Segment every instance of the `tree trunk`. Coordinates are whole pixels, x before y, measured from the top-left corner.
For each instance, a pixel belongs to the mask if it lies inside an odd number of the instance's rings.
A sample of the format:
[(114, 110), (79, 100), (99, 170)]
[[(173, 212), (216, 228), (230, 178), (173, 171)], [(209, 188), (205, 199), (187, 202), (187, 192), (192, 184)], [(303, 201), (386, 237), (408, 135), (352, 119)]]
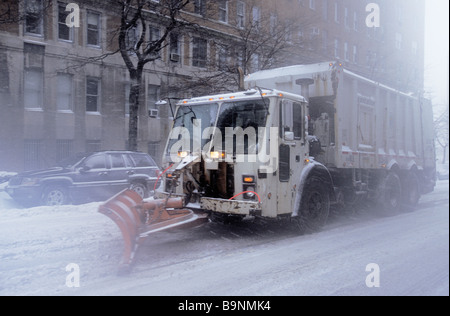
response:
[(130, 72), (131, 85), (130, 92), (129, 100), (130, 106), (129, 123), (128, 144), (128, 150), (133, 151), (138, 151), (138, 127), (139, 107), (139, 103), (142, 85), (142, 72), (136, 71), (138, 72)]

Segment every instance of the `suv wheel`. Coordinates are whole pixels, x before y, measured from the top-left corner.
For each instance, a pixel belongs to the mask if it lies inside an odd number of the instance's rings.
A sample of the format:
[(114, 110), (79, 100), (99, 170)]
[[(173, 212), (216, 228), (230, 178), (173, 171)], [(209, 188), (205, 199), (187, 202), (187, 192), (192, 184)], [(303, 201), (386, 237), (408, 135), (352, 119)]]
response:
[(141, 196), (142, 199), (144, 199), (148, 197), (148, 190), (146, 186), (144, 184), (140, 183), (133, 183), (130, 187), (130, 189), (134, 191)]
[(44, 189), (43, 198), (43, 204), (49, 206), (63, 205), (68, 203), (69, 200), (68, 195), (68, 191), (65, 187), (57, 185), (58, 186), (51, 186), (47, 187)]

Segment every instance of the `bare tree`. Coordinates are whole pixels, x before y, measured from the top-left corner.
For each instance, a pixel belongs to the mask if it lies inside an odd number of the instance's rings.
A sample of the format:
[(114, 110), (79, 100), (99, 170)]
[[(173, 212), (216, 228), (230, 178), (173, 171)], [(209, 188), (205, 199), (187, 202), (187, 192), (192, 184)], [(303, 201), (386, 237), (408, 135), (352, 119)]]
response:
[[(218, 33), (211, 37), (208, 33), (203, 34), (205, 38), (210, 38), (209, 42), (216, 56), (210, 56), (204, 70), (194, 73), (191, 77), (181, 81), (174, 88), (192, 95), (198, 95), (214, 93), (235, 91), (242, 88), (242, 77), (252, 72), (288, 65), (300, 61), (302, 52), (311, 50), (319, 41), (318, 36), (312, 32), (313, 19), (287, 18), (277, 13), (276, 7), (264, 8), (259, 1), (246, 1), (245, 14), (236, 19), (235, 25), (228, 23), (234, 27), (232, 33)], [(310, 36), (300, 36), (303, 29), (307, 34), (313, 34)]]
[[(161, 0), (158, 4), (154, 1), (136, 0), (124, 0), (120, 1), (121, 9), (121, 19), (118, 38), (119, 48), (120, 53), (130, 74), (131, 85), (129, 98), (130, 108), (129, 124), (128, 147), (129, 150), (137, 150), (138, 126), (138, 116), (140, 105), (139, 101), (143, 86), (143, 72), (145, 65), (160, 58), (160, 53), (163, 48), (171, 32), (183, 27), (185, 24), (180, 16), (180, 12), (189, 2), (189, 0)], [(156, 19), (164, 28), (160, 35), (156, 37), (149, 36), (149, 22), (154, 22)]]
[(449, 109), (447, 108), (445, 112), (439, 116), (439, 118), (434, 122), (435, 128), (435, 137), (437, 142), (442, 149), (443, 150), (442, 163), (444, 163), (448, 160), (446, 154), (449, 147)]

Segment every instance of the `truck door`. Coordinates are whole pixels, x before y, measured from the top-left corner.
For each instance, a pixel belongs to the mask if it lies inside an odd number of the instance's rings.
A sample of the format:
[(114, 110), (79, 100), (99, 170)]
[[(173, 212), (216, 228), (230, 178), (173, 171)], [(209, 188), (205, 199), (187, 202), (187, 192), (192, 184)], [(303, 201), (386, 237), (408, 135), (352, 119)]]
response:
[(301, 172), (306, 152), (305, 139), (305, 133), (304, 106), (299, 102), (285, 99), (281, 101), (279, 117), (280, 117), (280, 136), (278, 178), (278, 214), (287, 214), (292, 212)]

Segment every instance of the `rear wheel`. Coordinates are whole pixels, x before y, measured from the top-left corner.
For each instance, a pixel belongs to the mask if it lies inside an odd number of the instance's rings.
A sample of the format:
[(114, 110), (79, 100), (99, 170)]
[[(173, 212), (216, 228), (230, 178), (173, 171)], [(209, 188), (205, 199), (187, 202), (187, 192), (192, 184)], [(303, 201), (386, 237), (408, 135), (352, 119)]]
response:
[(387, 175), (381, 185), (381, 191), (380, 210), (381, 214), (386, 215), (395, 215), (400, 211), (402, 203), (402, 192), (401, 183), (400, 179), (397, 174), (391, 172), (387, 174)]
[(403, 203), (407, 211), (412, 210), (417, 206), (421, 196), (419, 180), (417, 176), (414, 172), (409, 172), (405, 178), (404, 180), (403, 191)]
[(144, 199), (148, 197), (148, 190), (146, 186), (142, 183), (132, 183), (130, 187), (131, 190), (136, 192), (137, 194), (141, 196), (142, 199)]
[(294, 220), (296, 224), (302, 233), (310, 233), (318, 231), (325, 225), (329, 215), (330, 209), (330, 198), (328, 189), (322, 180), (317, 177), (311, 177), (306, 183), (303, 193), (302, 198), (298, 212), (298, 216)]
[(63, 186), (59, 185), (53, 185), (55, 186), (50, 186), (45, 188), (43, 192), (43, 204), (49, 206), (63, 205), (68, 204), (69, 200), (69, 198), (68, 189)]

